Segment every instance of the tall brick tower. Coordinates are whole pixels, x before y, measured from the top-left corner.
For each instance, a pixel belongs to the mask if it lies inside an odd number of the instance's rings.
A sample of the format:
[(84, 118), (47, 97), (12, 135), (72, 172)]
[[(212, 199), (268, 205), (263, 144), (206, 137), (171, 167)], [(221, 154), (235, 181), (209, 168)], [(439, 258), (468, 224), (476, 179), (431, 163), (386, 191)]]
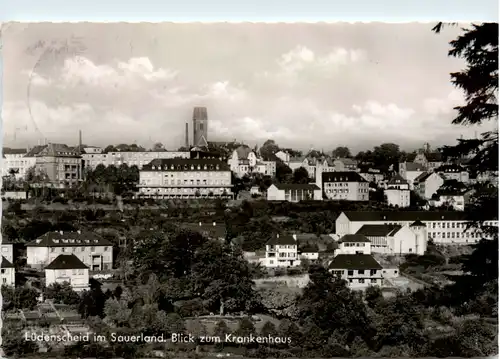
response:
[(195, 107), (193, 113), (193, 145), (196, 147), (201, 147), (208, 146), (208, 120), (207, 111), (206, 107)]

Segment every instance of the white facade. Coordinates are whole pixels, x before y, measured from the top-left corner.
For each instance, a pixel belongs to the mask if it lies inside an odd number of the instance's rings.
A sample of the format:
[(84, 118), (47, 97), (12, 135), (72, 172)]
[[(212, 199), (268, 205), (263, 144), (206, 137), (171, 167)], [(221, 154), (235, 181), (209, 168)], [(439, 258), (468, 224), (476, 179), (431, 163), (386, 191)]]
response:
[(13, 244), (11, 243), (2, 243), (1, 246), (1, 256), (2, 256), (8, 260), (9, 262), (14, 263), (13, 250)]
[(415, 189), (414, 188), (414, 182), (417, 177), (426, 172), (426, 167), (419, 163), (407, 162), (401, 162), (403, 163), (399, 163), (399, 175), (409, 183), (410, 189), (411, 190)]
[(17, 171), (14, 176), (18, 180), (25, 179), (27, 173), (29, 168), (34, 167), (36, 163), (36, 157), (26, 157), (27, 151), (23, 153), (4, 153), (2, 160), (2, 176), (8, 176), (11, 170)]
[(409, 189), (405, 189), (389, 188), (384, 190), (385, 197), (386, 195), (388, 205), (395, 206), (402, 208), (409, 207), (410, 205), (410, 191)]
[(454, 210), (459, 211), (464, 211), (465, 209), (465, 196), (463, 195), (441, 195), (440, 197), (439, 195), (439, 200), (435, 200), (431, 203), (436, 207), (445, 206), (449, 206), (453, 207)]
[(15, 269), (14, 265), (3, 256), (1, 258), (0, 280), (1, 282), (0, 284), (3, 285), (11, 286), (15, 286)]
[[(364, 216), (366, 214), (367, 219), (351, 220), (343, 211), (336, 220), (336, 234), (340, 236), (347, 234), (357, 233), (363, 225), (370, 225), (397, 224), (403, 226), (409, 226), (419, 219), (426, 226), (428, 239), (432, 239), (436, 244), (472, 244), (477, 242), (484, 237), (477, 229), (466, 229), (468, 222), (459, 212), (394, 212), (397, 217), (391, 218), (391, 213), (383, 214), (385, 212), (373, 212), (380, 213), (380, 216), (371, 216), (369, 212), (358, 212), (358, 215)], [(486, 221), (486, 225), (494, 226), (498, 226), (498, 220)], [(406, 216), (398, 216), (403, 213)]]
[(371, 254), (371, 242), (366, 238), (362, 238), (365, 240), (358, 240), (361, 236), (356, 234), (352, 235), (349, 234), (342, 237), (339, 241), (339, 248), (335, 251), (335, 255), (342, 254), (346, 254), (351, 255), (360, 254), (367, 255)]
[(378, 226), (369, 226), (363, 227), (356, 233), (365, 235), (371, 242), (371, 252), (392, 255), (401, 255), (412, 254), (423, 255), (427, 248), (428, 236), (426, 227), (422, 226), (415, 226), (411, 227), (407, 225), (405, 226), (387, 226), (382, 225)]
[(281, 160), (287, 165), (290, 160), (290, 154), (281, 150), (275, 153), (276, 158), (277, 157)]
[(232, 186), (231, 181), (231, 172), (227, 164), (218, 160), (198, 159), (174, 159), (168, 160), (155, 160), (141, 170), (140, 175), (139, 191), (142, 196), (153, 198), (189, 198), (230, 196)]
[(315, 261), (319, 259), (319, 253), (317, 252), (301, 252), (299, 256), (300, 258), (304, 258), (311, 261)]
[(66, 255), (73, 254), (82, 262), (92, 270), (94, 271), (111, 270), (113, 266), (113, 251), (112, 244), (102, 238), (96, 239), (93, 236), (88, 239), (87, 234), (79, 232), (64, 232), (50, 232), (32, 242), (27, 245), (27, 264), (31, 267), (37, 269), (42, 269), (54, 260), (60, 255)]
[(101, 164), (107, 167), (113, 165), (118, 167), (123, 164), (127, 164), (129, 166), (136, 166), (140, 169), (145, 165), (156, 159), (167, 159), (182, 158), (189, 159), (191, 155), (189, 151), (146, 151), (142, 152), (120, 152), (98, 153), (86, 153), (81, 155), (85, 163), (85, 167), (88, 168), (95, 169), (100, 164)]
[(357, 173), (353, 171), (343, 171), (343, 172), (321, 173), (321, 187), (327, 198), (331, 200), (362, 201), (369, 201), (369, 183)]
[(67, 282), (70, 284), (74, 291), (78, 292), (89, 289), (89, 268), (86, 269), (45, 269), (45, 279), (47, 287), (55, 283), (61, 283)]
[(415, 191), (421, 198), (426, 199), (431, 199), (432, 197), (444, 183), (445, 179), (439, 174), (434, 172), (429, 174), (421, 179), (417, 178), (414, 185)]
[(299, 185), (277, 184), (273, 184), (268, 188), (267, 193), (267, 201), (279, 201), (298, 202), (304, 200), (322, 200), (322, 194), (320, 189), (315, 185)]
[(299, 266), (301, 262), (298, 255), (298, 246), (296, 236), (281, 236), (277, 235), (277, 237), (270, 240), (266, 245), (266, 253), (265, 258), (260, 259), (263, 266), (268, 268), (285, 267), (292, 267)]

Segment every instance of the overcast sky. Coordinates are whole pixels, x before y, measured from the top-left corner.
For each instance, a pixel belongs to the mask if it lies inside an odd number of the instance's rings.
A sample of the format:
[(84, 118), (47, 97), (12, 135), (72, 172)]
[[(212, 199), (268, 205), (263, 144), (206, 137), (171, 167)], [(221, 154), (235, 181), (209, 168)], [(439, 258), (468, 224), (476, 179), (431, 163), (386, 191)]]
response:
[(463, 95), (450, 84), (449, 73), (463, 68), (461, 61), (448, 57), (449, 42), (459, 34), (459, 28), (448, 28), (440, 35), (433, 34), (430, 23), (394, 24), (371, 23), (359, 24), (97, 24), (91, 23), (61, 24), (40, 23), (36, 24), (9, 24), (3, 33), (4, 96), (3, 113), (4, 145), (14, 147), (35, 145), (44, 137), (50, 142), (77, 144), (79, 128), (83, 133), (83, 142), (92, 146), (135, 142), (148, 147), (160, 141), (169, 149), (175, 149), (184, 143), (185, 122), (189, 122), (190, 137), (193, 106), (207, 106), (209, 119), (209, 140), (239, 140), (254, 145), (273, 138), (280, 146), (329, 150), (342, 145), (351, 147), (354, 151), (367, 149), (384, 142), (396, 142), (404, 148), (421, 147), (426, 141), (434, 145), (452, 143), (462, 134), (467, 137), (477, 130), (449, 124), (454, 116), (453, 107), (463, 102)]

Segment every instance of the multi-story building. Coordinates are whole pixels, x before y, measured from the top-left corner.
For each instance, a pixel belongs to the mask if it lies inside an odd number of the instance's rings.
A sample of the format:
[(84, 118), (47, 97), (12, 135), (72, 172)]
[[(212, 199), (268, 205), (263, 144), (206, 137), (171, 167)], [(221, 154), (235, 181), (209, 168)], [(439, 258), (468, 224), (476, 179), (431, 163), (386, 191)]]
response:
[(0, 269), (1, 275), (0, 274), (1, 281), (1, 285), (14, 286), (15, 286), (15, 268), (11, 261), (7, 260), (4, 256), (2, 256), (0, 265)]
[(469, 183), (469, 174), (465, 167), (459, 165), (453, 164), (445, 165), (438, 167), (434, 170), (437, 174), (441, 174), (446, 180), (455, 180), (459, 182), (465, 183)]
[(335, 168), (335, 171), (339, 172), (354, 171), (354, 172), (358, 171), (358, 163), (356, 160), (349, 158), (337, 158), (339, 159), (335, 159), (333, 163)]
[(438, 152), (430, 152), (430, 147), (427, 143), (424, 149), (419, 150), (417, 154), (413, 160), (413, 162), (422, 165), (427, 171), (431, 171), (443, 165), (442, 155)]
[(365, 179), (366, 181), (374, 183), (378, 185), (381, 185), (384, 181), (384, 175), (380, 170), (376, 169), (371, 169), (371, 168), (364, 171), (360, 171), (359, 173), (361, 177)]
[(298, 248), (296, 236), (284, 235), (280, 236), (278, 233), (275, 237), (271, 238), (266, 244), (266, 251), (265, 258), (261, 258), (262, 265), (268, 268), (279, 267), (294, 267), (300, 265), (300, 260), (298, 254)]
[(2, 152), (2, 177), (7, 176), (13, 174), (17, 180), (24, 179), (29, 168), (34, 167), (36, 163), (36, 158), (32, 156), (28, 156), (29, 150), (27, 149), (18, 149), (4, 148)]
[(369, 286), (382, 286), (383, 277), (382, 274), (383, 267), (379, 264), (371, 254), (370, 241), (365, 236), (357, 234), (353, 235), (344, 235), (339, 241), (339, 248), (335, 252), (335, 256), (329, 265), (329, 271), (335, 275), (347, 281), (349, 287), (354, 290), (361, 290), (365, 289)]
[(83, 175), (82, 158), (76, 149), (71, 148), (64, 144), (55, 144), (51, 143), (43, 146), (37, 146), (29, 151), (26, 157), (35, 157), (35, 171), (46, 179), (40, 185), (63, 188), (69, 186), (74, 186), (79, 184), (83, 179)]
[(413, 190), (413, 186), (415, 179), (423, 173), (426, 173), (426, 167), (419, 163), (409, 162), (401, 162), (403, 163), (399, 163), (399, 172), (400, 176), (408, 182), (410, 186), (410, 190)]
[(386, 189), (383, 191), (387, 199), (387, 203), (392, 206), (396, 206), (402, 208), (410, 206), (410, 187), (409, 183), (405, 180), (397, 173), (387, 184)]
[(291, 157), (289, 153), (285, 151), (281, 150), (277, 152), (276, 151), (275, 156), (278, 158), (286, 164), (287, 164), (287, 166), (290, 161)]
[[(394, 225), (409, 226), (418, 220), (425, 224), (428, 238), (439, 244), (472, 244), (477, 242), (482, 238), (488, 238), (487, 234), (481, 232), (480, 230), (472, 228), (467, 228), (469, 222), (465, 213), (461, 212), (435, 211), (406, 211), (402, 212), (388, 211), (375, 211), (371, 212), (363, 211), (347, 211), (341, 213), (336, 220), (336, 234), (339, 236), (356, 233), (365, 225)], [(489, 226), (498, 226), (498, 218), (490, 218), (484, 223)]]
[(317, 185), (313, 184), (287, 184), (277, 183), (270, 186), (267, 191), (267, 201), (279, 201), (298, 202), (304, 200), (322, 200), (322, 194), (321, 190)]
[(293, 171), (299, 168), (304, 168), (308, 171), (309, 178), (314, 179), (321, 178), (321, 173), (326, 172), (334, 172), (336, 169), (332, 160), (328, 158), (319, 158), (308, 156), (304, 156), (300, 157), (291, 157), (288, 163), (286, 163), (289, 167)]
[(423, 199), (427, 199), (427, 200), (431, 199), (433, 195), (437, 193), (438, 189), (443, 185), (446, 179), (442, 174), (434, 172), (426, 172), (428, 173), (423, 173), (414, 180), (414, 187), (415, 193)]
[(47, 287), (55, 283), (61, 284), (66, 282), (70, 284), (74, 291), (79, 292), (89, 289), (89, 267), (82, 262), (78, 257), (73, 254), (67, 254), (65, 255), (61, 254), (45, 267), (45, 283)]
[(111, 270), (113, 266), (113, 250), (112, 243), (105, 239), (91, 232), (68, 232), (61, 231), (57, 232), (48, 232), (30, 243), (27, 244), (27, 264), (31, 267), (37, 269), (42, 269), (50, 263), (60, 255), (74, 254), (76, 256), (93, 271)]
[(257, 153), (246, 145), (241, 145), (233, 151), (232, 156), (228, 159), (228, 163), (232, 172), (234, 172), (237, 177), (242, 177), (247, 174), (254, 173), (259, 173), (265, 175), (271, 176), (275, 176), (276, 172), (276, 162), (272, 161), (265, 161), (257, 155)]
[(136, 166), (140, 169), (145, 165), (156, 159), (169, 159), (182, 158), (189, 159), (191, 156), (191, 152), (187, 151), (155, 151), (133, 152), (128, 152), (122, 151), (120, 152), (96, 153), (83, 153), (82, 157), (86, 168), (95, 169), (100, 164), (101, 164), (107, 167), (112, 165), (117, 167), (123, 164), (127, 164), (129, 166)]
[(352, 171), (345, 171), (343, 172), (334, 172), (322, 173), (321, 183), (321, 187), (327, 198), (333, 200), (360, 201), (369, 201), (369, 184), (359, 173)]
[(372, 253), (379, 253), (395, 255), (415, 254), (419, 255), (423, 255), (427, 248), (428, 236), (426, 227), (422, 222), (418, 220), (409, 225), (387, 225), (383, 224), (377, 225), (363, 225), (356, 233), (356, 235), (362, 235), (369, 239), (371, 244), (370, 247)]
[(158, 159), (151, 161), (148, 165), (144, 165), (140, 172), (140, 176), (139, 191), (141, 196), (152, 198), (187, 198), (231, 196), (231, 172), (229, 166), (225, 163), (219, 160), (207, 159)]

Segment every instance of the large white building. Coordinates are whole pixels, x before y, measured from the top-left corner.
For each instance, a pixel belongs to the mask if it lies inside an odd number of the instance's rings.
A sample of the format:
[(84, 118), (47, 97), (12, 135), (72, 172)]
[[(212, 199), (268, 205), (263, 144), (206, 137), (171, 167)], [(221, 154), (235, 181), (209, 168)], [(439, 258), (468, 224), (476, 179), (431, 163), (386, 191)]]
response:
[(45, 268), (45, 283), (47, 287), (55, 283), (61, 284), (66, 282), (70, 284), (74, 291), (78, 292), (89, 289), (89, 267), (84, 264), (78, 257), (73, 254), (62, 255), (64, 254), (58, 256), (50, 263)]
[(339, 241), (339, 248), (335, 251), (334, 258), (330, 263), (328, 267), (330, 272), (339, 277), (347, 281), (349, 288), (356, 290), (363, 290), (370, 286), (382, 286), (383, 278), (383, 268), (375, 259), (371, 254), (371, 244), (369, 239), (362, 235), (358, 234), (349, 234), (342, 237)]
[(298, 245), (296, 236), (288, 235), (281, 235), (277, 234), (276, 237), (271, 238), (266, 244), (266, 251), (265, 258), (260, 259), (263, 266), (268, 268), (285, 267), (294, 267), (300, 265), (300, 261), (298, 251)]
[(181, 198), (218, 197), (227, 197), (231, 196), (232, 183), (231, 182), (231, 171), (228, 165), (220, 160), (210, 159), (159, 159), (151, 161), (140, 170), (139, 192), (141, 196), (152, 198)]
[(101, 164), (107, 167), (112, 165), (117, 167), (123, 164), (127, 164), (129, 166), (136, 166), (140, 169), (145, 165), (156, 159), (167, 159), (182, 158), (189, 159), (192, 154), (188, 151), (154, 151), (132, 152), (113, 152), (103, 153), (93, 148), (87, 152), (87, 147), (81, 155), (84, 162), (85, 168), (95, 169), (100, 164)]
[(13, 263), (14, 261), (14, 252), (13, 243), (8, 242), (4, 240), (3, 240), (1, 244), (1, 255), (7, 259), (9, 261)]
[(422, 222), (418, 220), (409, 225), (387, 225), (383, 224), (375, 225), (363, 225), (356, 233), (356, 235), (362, 235), (370, 240), (372, 253), (378, 253), (396, 255), (414, 254), (423, 255), (427, 249), (428, 237), (426, 226)]
[(328, 158), (317, 158), (309, 156), (304, 156), (300, 157), (291, 157), (288, 162), (285, 162), (293, 172), (294, 171), (299, 168), (304, 168), (307, 170), (309, 178), (312, 179), (318, 180), (318, 178), (321, 179), (321, 173), (328, 172), (334, 172), (336, 169), (332, 160)]
[(321, 187), (327, 198), (333, 200), (358, 201), (369, 201), (369, 184), (359, 173), (352, 171), (345, 171), (343, 172), (339, 172), (321, 173)]
[(296, 202), (308, 200), (322, 200), (322, 194), (321, 190), (317, 185), (313, 184), (287, 184), (277, 183), (270, 186), (267, 191), (267, 201), (281, 201)]
[(401, 177), (407, 181), (410, 185), (410, 189), (413, 190), (413, 186), (415, 179), (423, 173), (426, 173), (427, 171), (425, 166), (419, 163), (409, 162), (401, 162), (403, 163), (399, 163), (399, 173)]
[(28, 156), (29, 149), (16, 149), (4, 148), (2, 154), (2, 164), (1, 168), (2, 172), (2, 177), (7, 176), (14, 172), (15, 179), (25, 179), (28, 169), (35, 166), (36, 162), (36, 157), (32, 156)]
[(410, 184), (397, 173), (388, 183), (384, 193), (387, 199), (387, 203), (392, 206), (396, 206), (400, 208), (409, 207), (410, 205)]
[[(468, 221), (465, 212), (431, 211), (364, 211), (347, 211), (341, 213), (336, 221), (336, 234), (340, 236), (357, 233), (364, 225), (395, 225), (408, 226), (419, 220), (426, 226), (427, 234), (427, 238), (432, 240), (438, 244), (472, 244), (477, 242), (485, 236), (476, 229), (472, 228), (467, 229)], [(486, 225), (493, 226), (498, 226), (498, 219), (491, 219), (486, 221)]]
[(60, 255), (74, 254), (76, 256), (93, 271), (111, 270), (113, 266), (113, 250), (112, 243), (106, 239), (91, 232), (83, 232), (79, 231), (75, 232), (56, 231), (52, 232), (48, 232), (35, 240), (27, 244), (27, 264), (31, 267), (37, 269), (42, 269), (45, 267)]

